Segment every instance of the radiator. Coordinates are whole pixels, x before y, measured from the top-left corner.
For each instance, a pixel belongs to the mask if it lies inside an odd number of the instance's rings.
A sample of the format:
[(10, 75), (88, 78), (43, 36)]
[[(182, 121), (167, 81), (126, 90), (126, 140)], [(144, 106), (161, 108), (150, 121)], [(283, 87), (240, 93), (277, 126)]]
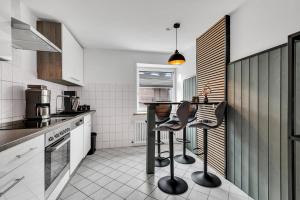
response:
[[(147, 134), (147, 125), (144, 119), (142, 122), (142, 120), (140, 121), (135, 121), (134, 136), (131, 142), (134, 144), (139, 145), (146, 144)], [(162, 131), (161, 134), (161, 141), (165, 143), (168, 143), (169, 139), (169, 132), (165, 131)], [(176, 143), (175, 137), (176, 138), (180, 138), (182, 137), (182, 133), (181, 131), (179, 132), (175, 132), (174, 143)]]

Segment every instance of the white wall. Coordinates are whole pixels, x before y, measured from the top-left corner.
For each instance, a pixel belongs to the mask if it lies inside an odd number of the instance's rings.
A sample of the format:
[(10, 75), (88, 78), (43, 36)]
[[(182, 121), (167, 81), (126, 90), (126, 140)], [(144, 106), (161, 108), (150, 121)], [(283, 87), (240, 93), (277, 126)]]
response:
[[(51, 98), (51, 112), (55, 112), (55, 98), (57, 94), (61, 94), (63, 90), (67, 90), (67, 87), (49, 82), (37, 79), (36, 52), (32, 51), (28, 51), (22, 50), (12, 49), (12, 61), (8, 62), (0, 62), (0, 86), (1, 90), (0, 95), (0, 123), (23, 119), (25, 116), (25, 90), (28, 84), (38, 84), (45, 85), (52, 91)], [(36, 22), (36, 18), (24, 4), (18, 0), (13, 0), (13, 16), (34, 26)]]
[(289, 34), (300, 31), (300, 0), (248, 0), (239, 8), (231, 14), (231, 61), (233, 61), (276, 46), (287, 42), (287, 38)]
[(186, 62), (186, 63), (177, 67), (177, 101), (179, 101), (183, 100), (183, 80), (192, 77), (196, 75), (196, 45), (193, 45), (193, 46), (186, 50), (181, 53), (185, 56)]
[(84, 52), (84, 71), (85, 85), (83, 88), (75, 87), (68, 88), (77, 90), (81, 99), (81, 103), (90, 104), (92, 109), (96, 110), (93, 120), (93, 131), (98, 132), (97, 141), (97, 148), (107, 148), (125, 146), (130, 146), (133, 138), (135, 117), (133, 115), (136, 111), (136, 63), (162, 64), (166, 64), (169, 55), (165, 54), (114, 50), (86, 49)]

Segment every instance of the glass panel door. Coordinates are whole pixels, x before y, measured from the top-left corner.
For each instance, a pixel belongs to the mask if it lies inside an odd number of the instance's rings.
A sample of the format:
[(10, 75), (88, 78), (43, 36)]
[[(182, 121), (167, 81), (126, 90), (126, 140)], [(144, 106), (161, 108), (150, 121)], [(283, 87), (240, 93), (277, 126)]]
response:
[(300, 41), (295, 40), (294, 47), (295, 51), (294, 53), (295, 57), (294, 66), (295, 77), (294, 82), (295, 82), (294, 87), (294, 92), (295, 90), (294, 97), (295, 101), (294, 102), (295, 113), (294, 124), (295, 129), (293, 135), (300, 135)]
[(289, 36), (289, 44), (288, 42), (289, 50), (289, 93), (288, 98), (289, 96), (289, 108), (288, 113), (289, 111), (288, 119), (289, 125), (288, 129), (289, 141), (288, 153), (289, 153), (288, 157), (289, 161), (288, 166), (289, 164), (289, 200), (300, 200), (300, 32)]
[(295, 179), (295, 194), (296, 200), (300, 200), (300, 142), (298, 141), (299, 142), (295, 142), (295, 152), (294, 156), (295, 164), (295, 175), (294, 173)]

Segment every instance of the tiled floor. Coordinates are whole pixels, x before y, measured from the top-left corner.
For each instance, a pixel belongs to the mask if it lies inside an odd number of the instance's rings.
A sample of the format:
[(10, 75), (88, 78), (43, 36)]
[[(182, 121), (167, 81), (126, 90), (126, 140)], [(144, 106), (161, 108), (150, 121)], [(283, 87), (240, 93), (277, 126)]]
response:
[[(250, 200), (251, 198), (225, 179), (222, 177), (222, 185), (218, 188), (211, 189), (199, 186), (190, 179), (190, 174), (195, 171), (202, 170), (202, 161), (197, 159), (196, 163), (190, 165), (186, 165), (175, 163), (175, 175), (183, 178), (188, 184), (189, 188), (187, 192), (179, 196), (169, 195), (161, 191), (157, 186), (158, 179), (169, 174), (169, 166), (155, 169), (155, 175), (147, 175), (145, 171), (145, 147), (129, 147), (125, 148), (118, 148), (98, 150), (94, 155), (87, 156), (60, 196), (58, 200), (100, 200), (104, 199), (111, 200), (119, 200), (123, 199), (134, 200), (166, 200), (182, 200), (186, 199), (193, 200)], [(176, 152), (180, 154), (181, 146), (176, 145)]]

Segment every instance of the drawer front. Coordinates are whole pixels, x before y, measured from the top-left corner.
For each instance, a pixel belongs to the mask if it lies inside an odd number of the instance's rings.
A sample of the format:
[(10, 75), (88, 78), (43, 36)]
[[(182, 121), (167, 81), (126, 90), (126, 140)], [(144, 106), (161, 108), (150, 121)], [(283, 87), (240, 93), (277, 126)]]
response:
[(35, 138), (8, 149), (4, 151), (0, 152), (0, 161), (1, 159), (0, 166), (0, 178), (4, 176), (16, 168), (21, 165), (40, 152), (44, 152), (44, 135), (42, 135)]
[(44, 199), (44, 155), (42, 151), (33, 157), (5, 176), (0, 179), (0, 199), (11, 200), (40, 200)]

